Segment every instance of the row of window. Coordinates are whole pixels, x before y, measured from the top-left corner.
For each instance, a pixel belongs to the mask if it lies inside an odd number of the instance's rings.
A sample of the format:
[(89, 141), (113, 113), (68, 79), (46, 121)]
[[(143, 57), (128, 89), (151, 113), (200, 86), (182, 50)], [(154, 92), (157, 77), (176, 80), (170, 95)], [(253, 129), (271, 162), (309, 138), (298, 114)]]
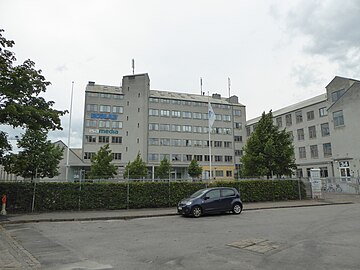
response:
[(110, 136), (103, 136), (89, 135), (85, 135), (85, 142), (88, 143), (109, 143), (111, 142), (113, 144), (121, 144), (122, 142), (122, 137), (118, 136), (111, 136), (111, 140), (110, 141)]
[[(330, 132), (329, 123), (324, 123), (320, 125), (321, 129), (321, 136), (324, 137), (329, 136), (330, 134)], [(310, 126), (309, 128), (308, 126), (308, 131), (309, 139), (316, 139), (317, 137), (317, 135), (316, 126)], [(301, 129), (297, 129), (297, 140), (300, 141), (301, 141), (305, 139), (305, 135), (304, 130), (302, 127)], [(293, 140), (293, 131), (289, 131), (289, 133)]]
[(86, 112), (93, 112), (110, 113), (118, 113), (122, 114), (123, 112), (123, 106), (115, 106), (105, 105), (91, 104), (87, 104), (86, 107)]
[[(90, 160), (96, 153), (94, 152), (84, 152), (84, 160)], [(121, 160), (122, 156), (122, 153), (112, 153), (113, 160)]]
[[(149, 116), (154, 116), (167, 117), (178, 118), (189, 119), (208, 120), (208, 113), (193, 112), (187, 111), (170, 110), (160, 109), (154, 109), (150, 108), (149, 111)], [(226, 115), (216, 114), (215, 116), (215, 120), (229, 122), (231, 121), (231, 117), (230, 115)]]
[[(170, 161), (175, 162), (181, 162), (181, 161), (185, 162), (192, 161), (194, 158), (196, 161), (203, 162), (201, 161), (209, 162), (209, 155), (205, 155), (177, 154), (167, 154), (149, 153), (148, 156), (148, 160), (154, 162), (158, 162), (164, 159), (165, 158)], [(221, 155), (212, 155), (211, 161), (214, 162), (232, 162), (233, 160), (233, 156), (227, 155), (223, 156)]]
[[(180, 139), (160, 138), (150, 138), (149, 137), (148, 142), (150, 146), (165, 146), (186, 147), (209, 147), (209, 141), (204, 140), (200, 140)], [(220, 148), (232, 148), (232, 142), (230, 141), (211, 141), (211, 147)]]
[(85, 119), (85, 127), (90, 128), (107, 128), (118, 129), (122, 129), (123, 125), (124, 124), (120, 121), (116, 121), (100, 120), (91, 120), (87, 119), (86, 121)]
[[(152, 131), (162, 131), (175, 132), (196, 133), (208, 133), (210, 128), (202, 126), (180, 125), (160, 124), (156, 123), (150, 123), (149, 126), (149, 130)], [(232, 129), (230, 128), (212, 127), (211, 133), (216, 134), (232, 135)]]
[[(322, 145), (323, 149), (323, 156), (326, 157), (330, 157), (332, 156), (332, 152), (331, 143), (326, 143)], [(319, 158), (319, 156), (318, 145), (310, 145), (310, 157), (313, 158)], [(298, 149), (299, 153), (299, 157), (300, 159), (304, 159), (307, 157), (306, 148), (307, 147), (299, 147)]]
[[(160, 98), (156, 98), (150, 97), (149, 100), (149, 102), (154, 103), (160, 103), (176, 105), (202, 107), (208, 107), (208, 103), (206, 102), (201, 102), (182, 100), (170, 99)], [(214, 108), (225, 109), (231, 109), (231, 105), (213, 103), (210, 105)], [(239, 116), (241, 116), (241, 110), (234, 110), (234, 115)]]
[[(295, 120), (297, 124), (303, 122), (303, 111), (301, 110), (299, 110), (295, 112)], [(293, 123), (293, 117), (291, 113), (285, 115), (285, 125), (287, 126), (291, 126)], [(307, 121), (310, 121), (315, 119), (315, 113), (312, 109), (311, 111), (306, 112)], [(280, 116), (275, 118), (275, 122), (278, 127), (282, 127), (283, 125), (283, 120), (282, 116)], [(323, 117), (327, 115), (327, 111), (326, 107), (324, 107), (319, 109), (319, 117)]]
[[(320, 176), (321, 178), (325, 178), (329, 176), (328, 172), (328, 168), (326, 167), (319, 167), (320, 171)], [(301, 168), (297, 169), (296, 174), (298, 178), (300, 178), (304, 177), (303, 170), (304, 169)], [(311, 177), (311, 169), (314, 169), (312, 168), (306, 168), (306, 173), (307, 177)]]
[(94, 97), (110, 99), (117, 99), (121, 100), (124, 99), (124, 95), (120, 94), (101, 93), (91, 92), (86, 92), (86, 96), (90, 97)]

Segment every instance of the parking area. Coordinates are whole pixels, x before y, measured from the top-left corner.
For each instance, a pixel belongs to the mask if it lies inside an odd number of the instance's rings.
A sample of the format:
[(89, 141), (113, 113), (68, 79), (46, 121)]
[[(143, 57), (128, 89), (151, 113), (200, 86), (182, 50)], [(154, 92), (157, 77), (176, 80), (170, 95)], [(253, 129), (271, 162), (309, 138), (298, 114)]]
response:
[(358, 232), (360, 217), (360, 209), (358, 204), (347, 204), (297, 208), (256, 210), (244, 212), (240, 215), (214, 215), (202, 217), (197, 219), (178, 216), (173, 216), (127, 220), (44, 223), (31, 223), (5, 226), (6, 232), (35, 257), (43, 269), (243, 269), (360, 269), (360, 236)]

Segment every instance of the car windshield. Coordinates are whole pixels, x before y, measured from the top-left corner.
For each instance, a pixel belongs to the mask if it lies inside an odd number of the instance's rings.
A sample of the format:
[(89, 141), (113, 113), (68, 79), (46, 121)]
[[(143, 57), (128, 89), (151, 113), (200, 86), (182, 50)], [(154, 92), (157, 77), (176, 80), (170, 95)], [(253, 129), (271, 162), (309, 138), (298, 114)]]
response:
[(194, 193), (189, 197), (191, 198), (195, 198), (200, 196), (204, 194), (206, 191), (207, 190), (204, 189), (200, 190)]

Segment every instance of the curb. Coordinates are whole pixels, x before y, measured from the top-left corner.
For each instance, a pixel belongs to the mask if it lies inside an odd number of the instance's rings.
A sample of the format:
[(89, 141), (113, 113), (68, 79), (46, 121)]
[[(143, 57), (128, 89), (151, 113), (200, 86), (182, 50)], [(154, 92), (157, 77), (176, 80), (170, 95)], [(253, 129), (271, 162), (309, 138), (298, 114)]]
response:
[[(143, 218), (161, 217), (170, 216), (178, 216), (178, 213), (165, 213), (163, 214), (154, 214), (119, 216), (97, 217), (72, 218), (49, 218), (39, 219), (19, 220), (15, 220), (11, 221), (11, 220), (0, 221), (0, 225), (19, 224), (29, 223), (52, 222), (73, 222), (84, 221), (117, 220), (129, 220)], [(263, 210), (274, 209), (295, 208), (308, 207), (321, 206), (338, 205), (355, 204), (352, 202), (339, 202), (337, 203), (329, 203), (317, 204), (301, 205), (281, 206), (261, 207), (257, 207), (249, 209), (243, 209), (243, 211), (250, 211)]]

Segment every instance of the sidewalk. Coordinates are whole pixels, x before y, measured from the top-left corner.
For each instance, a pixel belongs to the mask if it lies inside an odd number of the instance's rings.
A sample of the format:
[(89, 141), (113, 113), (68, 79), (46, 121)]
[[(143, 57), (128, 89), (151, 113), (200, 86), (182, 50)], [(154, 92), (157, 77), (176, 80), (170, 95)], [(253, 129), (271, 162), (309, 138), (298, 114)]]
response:
[[(151, 217), (168, 216), (177, 215), (176, 207), (172, 207), (170, 208), (135, 209), (124, 210), (80, 211), (72, 211), (39, 213), (15, 214), (8, 213), (8, 216), (0, 216), (0, 225), (24, 223), (37, 222), (50, 222), (73, 221), (109, 220), (142, 218)], [(243, 211), (259, 210), (264, 209), (285, 208), (302, 207), (319, 206), (341, 204), (360, 203), (360, 195), (349, 195), (327, 194), (323, 200), (315, 200), (311, 199), (291, 201), (262, 202), (250, 203), (244, 203), (244, 207)]]

